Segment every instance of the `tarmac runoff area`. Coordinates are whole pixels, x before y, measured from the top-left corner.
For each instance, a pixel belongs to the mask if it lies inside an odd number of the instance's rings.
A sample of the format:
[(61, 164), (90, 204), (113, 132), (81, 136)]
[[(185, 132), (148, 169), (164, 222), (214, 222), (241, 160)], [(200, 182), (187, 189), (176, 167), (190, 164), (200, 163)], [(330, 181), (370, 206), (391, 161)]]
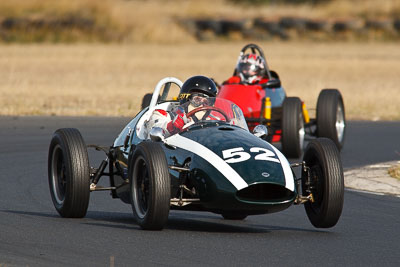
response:
[(400, 180), (392, 177), (388, 173), (388, 169), (393, 166), (400, 163), (398, 161), (391, 161), (393, 162), (388, 162), (370, 165), (359, 168), (351, 169), (344, 172), (344, 177), (345, 187), (348, 188), (363, 191), (371, 192), (379, 194), (387, 194), (396, 196), (400, 198)]

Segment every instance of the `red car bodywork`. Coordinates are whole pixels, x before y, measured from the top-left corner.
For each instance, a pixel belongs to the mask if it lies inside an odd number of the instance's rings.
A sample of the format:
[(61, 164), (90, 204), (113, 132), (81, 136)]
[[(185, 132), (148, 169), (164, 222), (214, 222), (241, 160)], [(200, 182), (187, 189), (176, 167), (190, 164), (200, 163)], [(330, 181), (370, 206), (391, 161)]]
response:
[[(250, 85), (246, 84), (232, 84), (226, 83), (219, 88), (218, 97), (226, 99), (231, 101), (237, 105), (241, 108), (247, 121), (249, 129), (251, 130), (262, 121), (260, 119), (264, 118), (264, 110), (265, 100), (267, 96), (266, 90), (271, 90), (272, 94), (275, 89), (265, 89), (259, 84), (254, 84)], [(281, 138), (281, 128), (271, 127), (270, 128), (272, 131), (272, 142), (279, 142)], [(268, 118), (272, 121), (266, 123), (269, 127), (273, 121), (276, 114), (281, 114), (281, 109), (280, 104), (275, 106), (269, 107), (275, 112), (272, 112), (272, 118)], [(263, 78), (262, 82), (265, 83), (269, 80)], [(279, 89), (283, 90), (282, 88)]]

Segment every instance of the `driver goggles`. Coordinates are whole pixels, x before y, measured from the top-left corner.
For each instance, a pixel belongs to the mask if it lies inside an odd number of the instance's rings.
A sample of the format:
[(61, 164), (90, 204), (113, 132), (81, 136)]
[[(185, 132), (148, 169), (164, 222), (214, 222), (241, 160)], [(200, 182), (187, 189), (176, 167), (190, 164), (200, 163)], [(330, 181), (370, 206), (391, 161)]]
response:
[(209, 96), (205, 94), (201, 93), (193, 93), (195, 94), (191, 94), (189, 99), (191, 104), (196, 107), (203, 106), (208, 106), (209, 104), (209, 99), (208, 101)]
[(248, 63), (240, 63), (239, 66), (239, 71), (245, 75), (246, 76), (252, 76), (258, 74), (258, 67), (252, 64)]

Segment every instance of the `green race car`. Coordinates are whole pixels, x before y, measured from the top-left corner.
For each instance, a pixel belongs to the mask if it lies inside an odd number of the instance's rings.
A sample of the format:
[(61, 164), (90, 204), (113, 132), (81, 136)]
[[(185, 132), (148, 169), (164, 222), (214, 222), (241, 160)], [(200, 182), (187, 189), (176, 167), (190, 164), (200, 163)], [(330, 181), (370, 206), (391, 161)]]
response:
[[(238, 106), (228, 100), (219, 98), (210, 99), (210, 104), (191, 111), (186, 116), (191, 117), (200, 112), (208, 112), (216, 115), (214, 120), (200, 120), (184, 127), (181, 132), (168, 136), (159, 127), (147, 128), (154, 110), (161, 108), (167, 111), (181, 105), (177, 100), (166, 101), (171, 83), (182, 87), (182, 82), (175, 78), (169, 77), (162, 80), (157, 84), (149, 106), (145, 108), (128, 123), (110, 147), (90, 146), (104, 151), (108, 157), (97, 168), (89, 167), (87, 147), (79, 131), (73, 128), (60, 129), (55, 132), (50, 144), (48, 162), (48, 172), (50, 191), (55, 208), (62, 217), (84, 217), (88, 208), (90, 193), (101, 190), (110, 190), (113, 198), (118, 198), (131, 205), (136, 222), (144, 229), (159, 230), (165, 226), (171, 209), (181, 210), (206, 211), (221, 214), (225, 219), (241, 220), (250, 215), (264, 214), (282, 211), (295, 204), (304, 204), (306, 212), (312, 224), (316, 227), (333, 227), (337, 222), (342, 212), (344, 189), (343, 172), (339, 153), (337, 148), (331, 140), (324, 138), (318, 138), (310, 142), (306, 148), (302, 162), (291, 165), (283, 154), (265, 140), (267, 136), (267, 128), (262, 125), (255, 127), (252, 133), (248, 130), (244, 115)], [(105, 187), (99, 185), (100, 178), (105, 176), (109, 177), (110, 185)], [(301, 167), (301, 177), (295, 177), (292, 167)]]

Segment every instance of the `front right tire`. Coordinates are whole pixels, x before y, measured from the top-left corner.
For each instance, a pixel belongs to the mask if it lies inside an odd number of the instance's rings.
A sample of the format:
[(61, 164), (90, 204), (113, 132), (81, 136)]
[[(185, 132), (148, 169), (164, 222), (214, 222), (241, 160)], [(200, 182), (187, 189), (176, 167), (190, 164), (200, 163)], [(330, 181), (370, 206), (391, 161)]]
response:
[(53, 136), (50, 144), (48, 158), (48, 176), (50, 191), (53, 203), (60, 216), (68, 218), (81, 218), (85, 216), (89, 205), (90, 189), (89, 160), (86, 145), (79, 131), (74, 128), (63, 128), (56, 131)]

